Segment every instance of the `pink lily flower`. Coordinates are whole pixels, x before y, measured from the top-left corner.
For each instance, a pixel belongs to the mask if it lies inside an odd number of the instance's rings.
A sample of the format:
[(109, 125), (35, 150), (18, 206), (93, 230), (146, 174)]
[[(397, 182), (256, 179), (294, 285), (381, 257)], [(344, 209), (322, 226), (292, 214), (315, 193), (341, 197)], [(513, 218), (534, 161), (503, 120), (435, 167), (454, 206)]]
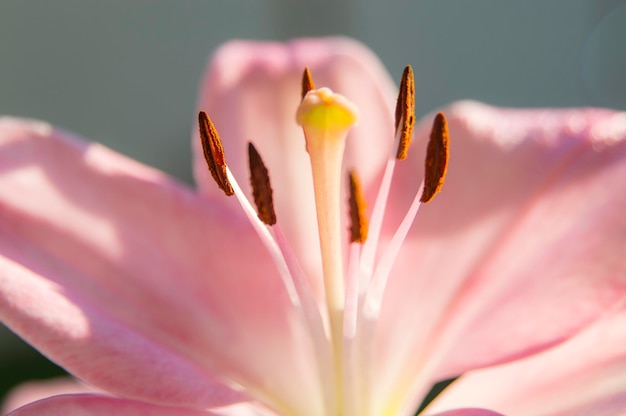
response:
[[(502, 110), (472, 102), (457, 103), (444, 110), (453, 147), (448, 172), (442, 192), (422, 208), (424, 162), (433, 117), (417, 123), (407, 160), (396, 162), (395, 87), (376, 58), (363, 47), (347, 39), (297, 40), (288, 44), (231, 42), (216, 52), (201, 89), (199, 108), (207, 112), (222, 137), (227, 168), (217, 153), (218, 180), (229, 179), (236, 197), (228, 199), (210, 176), (197, 133), (194, 140), (197, 192), (157, 171), (41, 122), (7, 118), (0, 121), (0, 316), (3, 323), (79, 379), (105, 393), (54, 396), (17, 409), (10, 415), (204, 415), (208, 414), (325, 415), (411, 415), (433, 382), (485, 368), (529, 357), (567, 341), (588, 340), (596, 325), (613, 328), (624, 320), (609, 316), (622, 308), (626, 293), (626, 115), (608, 110)], [(275, 211), (277, 223), (258, 218), (239, 187), (248, 179), (247, 141), (253, 142), (269, 171), (274, 202), (260, 206)], [(370, 235), (363, 243), (345, 230), (363, 216), (362, 202), (349, 218), (344, 174), (349, 168), (359, 175), (370, 219)], [(443, 405), (441, 415), (482, 416), (497, 414), (453, 402), (460, 410)], [(342, 96), (322, 88), (300, 95), (300, 76), (307, 65), (317, 85), (330, 87)], [(592, 359), (588, 375), (606, 363), (623, 363), (624, 355), (611, 351)], [(622, 399), (613, 387), (599, 391), (579, 406)], [(263, 183), (257, 161), (255, 187)], [(410, 112), (401, 112), (400, 121), (412, 121)], [(569, 411), (557, 405), (546, 415)], [(554, 380), (566, 373), (558, 363)], [(555, 354), (569, 342), (544, 354)]]

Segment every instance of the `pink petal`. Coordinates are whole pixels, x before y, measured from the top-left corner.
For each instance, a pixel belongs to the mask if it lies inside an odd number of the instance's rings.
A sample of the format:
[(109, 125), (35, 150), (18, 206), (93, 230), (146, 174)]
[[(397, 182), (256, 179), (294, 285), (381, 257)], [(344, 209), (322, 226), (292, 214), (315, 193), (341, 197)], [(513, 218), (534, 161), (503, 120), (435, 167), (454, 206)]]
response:
[[(86, 382), (119, 395), (164, 403), (209, 406), (231, 403), (242, 398), (211, 375), (218, 374), (259, 390), (257, 394), (275, 395), (286, 402), (295, 401), (306, 406), (318, 399), (308, 346), (299, 316), (291, 304), (272, 263), (246, 219), (238, 213), (228, 212), (219, 202), (200, 198), (161, 174), (99, 146), (82, 144), (69, 135), (39, 123), (8, 119), (0, 122), (0, 317), (3, 322), (55, 361)], [(309, 393), (306, 400), (297, 399), (303, 389)]]
[[(402, 376), (423, 382), (433, 370), (436, 380), (457, 375), (467, 370), (524, 356), (563, 341), (618, 303), (626, 292), (626, 224), (623, 214), (626, 209), (626, 114), (607, 110), (507, 110), (468, 102), (457, 104), (445, 110), (450, 122), (451, 154), (449, 173), (441, 194), (422, 208), (389, 282), (379, 324), (377, 373), (382, 390), (398, 388), (391, 381)], [(427, 119), (418, 125), (410, 162), (402, 164), (391, 213), (395, 217), (407, 206), (407, 191), (418, 188), (414, 165), (422, 161), (424, 144), (432, 122)]]
[(207, 411), (170, 407), (165, 407), (131, 400), (95, 395), (80, 394), (82, 395), (70, 395), (56, 396), (33, 403), (12, 412), (7, 416), (39, 416), (43, 415), (50, 416), (108, 416), (112, 415), (121, 416), (205, 416), (221, 414)]
[(605, 317), (567, 342), (541, 354), (507, 364), (468, 373), (455, 382), (435, 401), (434, 409), (441, 410), (464, 406), (476, 406), (492, 408), (507, 414), (528, 414), (537, 415), (606, 414), (611, 409), (626, 409), (626, 332), (626, 309), (622, 309), (618, 314)]
[(489, 410), (475, 408), (477, 409), (458, 409), (444, 412), (440, 413), (432, 414), (429, 416), (497, 416), (502, 414)]
[(68, 377), (59, 377), (51, 379), (28, 382), (21, 384), (9, 391), (0, 408), (0, 414), (5, 414), (29, 403), (53, 396), (64, 394), (95, 392), (94, 390), (72, 378)]
[[(364, 185), (372, 182), (379, 173), (393, 140), (393, 123), (392, 112), (395, 105), (395, 87), (378, 59), (363, 45), (345, 38), (295, 40), (285, 43), (231, 41), (219, 49), (213, 58), (202, 85), (198, 108), (205, 110), (213, 120), (223, 140), (228, 164), (241, 185), (247, 189), (249, 176), (246, 147), (248, 141), (252, 141), (258, 149), (269, 169), (274, 195), (278, 220), (311, 276), (320, 276), (319, 267), (320, 258), (315, 216), (310, 164), (301, 127), (296, 124), (295, 113), (301, 99), (301, 80), (304, 67), (309, 66), (317, 87), (326, 86), (344, 95), (359, 106), (361, 114), (359, 125), (352, 130), (346, 145), (346, 168), (356, 168)], [(195, 152), (195, 175), (202, 193), (215, 196), (221, 193), (207, 173), (196, 133), (193, 140)], [(318, 290), (321, 283), (321, 278), (311, 282)]]
[(551, 416), (583, 416), (587, 415), (600, 416), (619, 416), (624, 415), (626, 408), (626, 392), (621, 392), (613, 396), (604, 398), (591, 403), (588, 403), (579, 407), (556, 413)]

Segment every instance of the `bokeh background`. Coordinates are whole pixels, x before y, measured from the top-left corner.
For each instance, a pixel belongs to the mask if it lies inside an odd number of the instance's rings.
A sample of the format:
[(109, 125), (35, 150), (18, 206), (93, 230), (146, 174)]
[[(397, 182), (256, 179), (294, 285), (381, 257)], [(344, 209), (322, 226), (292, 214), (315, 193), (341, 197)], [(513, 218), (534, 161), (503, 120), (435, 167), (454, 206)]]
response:
[[(0, 113), (42, 119), (104, 144), (191, 183), (189, 136), (194, 114), (196, 89), (208, 56), (220, 43), (233, 38), (284, 40), (296, 36), (349, 35), (369, 45), (380, 57), (392, 74), (398, 75), (405, 64), (411, 64), (416, 72), (417, 116), (456, 100), (469, 98), (503, 106), (531, 107), (599, 106), (626, 109), (626, 0), (527, 0), (523, 1), (481, 0), (163, 0), (0, 0)], [(0, 398), (13, 385), (25, 379), (42, 378), (62, 373), (0, 325)]]

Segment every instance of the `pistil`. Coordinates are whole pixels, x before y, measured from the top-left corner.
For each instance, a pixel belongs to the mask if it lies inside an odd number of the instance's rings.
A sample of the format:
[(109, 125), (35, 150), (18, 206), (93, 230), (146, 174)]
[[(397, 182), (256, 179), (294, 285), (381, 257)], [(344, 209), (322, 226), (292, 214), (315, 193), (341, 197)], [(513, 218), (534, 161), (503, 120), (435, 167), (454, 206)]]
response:
[(344, 304), (344, 293), (342, 247), (340, 216), (340, 199), (341, 169), (346, 136), (349, 129), (357, 122), (357, 108), (342, 96), (335, 94), (327, 87), (307, 92), (297, 112), (297, 121), (303, 128), (306, 140), (306, 147), (311, 162), (317, 218), (327, 305), (332, 334), (335, 339), (341, 335), (341, 326)]
[[(349, 130), (357, 121), (357, 111), (356, 106), (340, 95), (334, 93), (328, 88), (307, 91), (296, 113), (297, 122), (302, 126), (306, 141), (306, 148), (311, 162), (320, 246), (321, 250), (324, 283), (334, 361), (335, 381), (338, 388), (337, 399), (342, 400), (342, 369), (344, 293), (344, 274), (342, 242), (340, 190), (341, 182), (341, 170), (346, 137)], [(341, 409), (343, 404), (339, 402), (337, 407)]]

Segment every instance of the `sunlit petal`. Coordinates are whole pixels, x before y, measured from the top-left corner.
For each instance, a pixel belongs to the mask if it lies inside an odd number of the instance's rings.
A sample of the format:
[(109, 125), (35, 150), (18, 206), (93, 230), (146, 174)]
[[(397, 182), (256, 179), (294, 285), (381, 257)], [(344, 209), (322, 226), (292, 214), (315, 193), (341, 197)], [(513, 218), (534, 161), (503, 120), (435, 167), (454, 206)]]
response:
[[(306, 334), (267, 255), (245, 219), (199, 197), (163, 175), (97, 145), (87, 145), (68, 135), (43, 124), (9, 119), (1, 122), (0, 176), (1, 223), (0, 315), (8, 326), (85, 382), (121, 395), (161, 402), (203, 406), (225, 404), (242, 396), (223, 385), (225, 379), (264, 387), (261, 395), (277, 389), (284, 391), (309, 383)], [(240, 252), (246, 253), (247, 262), (235, 261)], [(270, 383), (266, 375), (271, 372), (275, 376)], [(312, 398), (316, 386), (308, 386)], [(261, 279), (256, 271), (265, 270)]]

